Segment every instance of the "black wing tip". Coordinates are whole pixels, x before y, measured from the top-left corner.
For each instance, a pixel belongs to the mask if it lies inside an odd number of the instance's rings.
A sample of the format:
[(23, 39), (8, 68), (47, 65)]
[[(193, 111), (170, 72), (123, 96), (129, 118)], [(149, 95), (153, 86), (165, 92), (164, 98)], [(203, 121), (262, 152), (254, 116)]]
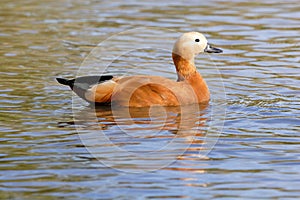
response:
[(72, 89), (74, 85), (76, 83), (82, 83), (90, 85), (103, 82), (109, 80), (110, 80), (114, 77), (111, 75), (104, 75), (102, 76), (87, 76), (79, 77), (75, 79), (74, 79), (56, 78), (57, 82), (63, 85), (66, 85), (71, 87)]
[(56, 78), (57, 82), (64, 85), (69, 85), (69, 80), (62, 78)]

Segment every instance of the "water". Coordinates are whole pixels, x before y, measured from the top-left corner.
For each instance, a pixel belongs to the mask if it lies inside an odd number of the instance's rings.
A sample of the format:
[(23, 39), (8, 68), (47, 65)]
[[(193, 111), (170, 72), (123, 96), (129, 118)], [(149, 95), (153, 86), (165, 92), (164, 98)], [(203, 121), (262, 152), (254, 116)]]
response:
[[(0, 91), (0, 120), (0, 199), (54, 199), (62, 197), (69, 199), (131, 199), (135, 198), (212, 199), (252, 198), (267, 199), (294, 199), (300, 197), (300, 187), (299, 86), (299, 41), (299, 27), (300, 9), (298, 1), (220, 1), (215, 0), (206, 2), (192, 1), (171, 2), (107, 1), (68, 1), (46, 2), (34, 0), (19, 2), (3, 0), (0, 4), (0, 54), (1, 58)], [(208, 37), (209, 41), (224, 50), (224, 54), (197, 57), (197, 66), (207, 81), (213, 93), (213, 102), (183, 117), (178, 110), (152, 110), (148, 116), (148, 110), (131, 110), (129, 116), (120, 109), (113, 113), (108, 108), (98, 108), (96, 115), (93, 108), (75, 98), (72, 106), (72, 93), (65, 87), (58, 85), (55, 81), (55, 76), (74, 77), (83, 61), (98, 43), (119, 32), (149, 26), (142, 34), (137, 33), (112, 41), (109, 54), (117, 55), (125, 49), (132, 49), (133, 40), (142, 45), (143, 49), (131, 51), (115, 59), (108, 71), (118, 75), (130, 73), (160, 75), (170, 78), (176, 78), (168, 50), (150, 47), (172, 43), (179, 33), (190, 31), (201, 31)], [(213, 109), (219, 105), (218, 96), (223, 102), (222, 83), (226, 94), (226, 118), (221, 134), (219, 132), (222, 120), (218, 121), (216, 117), (224, 114)], [(95, 139), (102, 154), (91, 156), (84, 143)], [(121, 147), (127, 151), (115, 151), (115, 146)], [(94, 68), (83, 72), (96, 73)], [(166, 144), (176, 144), (164, 150)], [(206, 155), (199, 158), (199, 151)]]

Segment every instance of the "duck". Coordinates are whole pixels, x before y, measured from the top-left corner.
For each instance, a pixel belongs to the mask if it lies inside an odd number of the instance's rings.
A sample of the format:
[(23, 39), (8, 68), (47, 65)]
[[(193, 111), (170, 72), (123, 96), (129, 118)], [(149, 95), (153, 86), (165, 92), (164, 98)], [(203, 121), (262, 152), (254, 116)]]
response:
[(129, 107), (171, 106), (176, 106), (205, 103), (209, 102), (210, 98), (210, 92), (206, 82), (196, 68), (194, 60), (197, 55), (201, 53), (223, 53), (222, 49), (214, 47), (210, 44), (202, 33), (196, 32), (188, 32), (182, 34), (175, 42), (172, 52), (172, 58), (177, 74), (177, 80), (172, 80), (164, 77), (147, 75), (121, 76), (117, 77), (111, 75), (89, 76), (78, 77), (73, 79), (57, 78), (56, 79), (60, 84), (68, 86), (80, 97), (91, 104), (98, 105), (115, 105)]

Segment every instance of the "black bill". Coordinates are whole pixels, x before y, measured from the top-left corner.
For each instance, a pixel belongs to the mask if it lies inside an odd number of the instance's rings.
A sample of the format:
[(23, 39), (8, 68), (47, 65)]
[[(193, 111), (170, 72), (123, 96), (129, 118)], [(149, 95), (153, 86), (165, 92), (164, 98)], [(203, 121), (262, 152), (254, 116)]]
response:
[(204, 52), (211, 53), (221, 53), (224, 51), (218, 48), (213, 47), (208, 43), (205, 49), (204, 48)]

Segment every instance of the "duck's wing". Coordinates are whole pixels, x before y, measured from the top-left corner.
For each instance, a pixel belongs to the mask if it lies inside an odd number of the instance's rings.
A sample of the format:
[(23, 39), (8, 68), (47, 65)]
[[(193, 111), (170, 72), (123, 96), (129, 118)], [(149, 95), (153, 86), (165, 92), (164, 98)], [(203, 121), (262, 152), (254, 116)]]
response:
[[(73, 79), (56, 78), (57, 81), (61, 84), (69, 86), (78, 96), (85, 100), (89, 102), (95, 102), (97, 98), (98, 99), (100, 104), (101, 103), (105, 103), (107, 102), (102, 102), (100, 96), (103, 96), (100, 91), (99, 88), (97, 91), (96, 87), (97, 89), (101, 84), (102, 88), (102, 91), (107, 92), (111, 90), (112, 89), (111, 84), (115, 82), (110, 80), (114, 79), (113, 78), (113, 76), (109, 75), (104, 75), (102, 76), (88, 76), (80, 77)], [(108, 100), (105, 97), (104, 100)], [(98, 95), (99, 93), (98, 98), (97, 97), (97, 93)], [(105, 96), (108, 96), (106, 95), (108, 94), (104, 95)]]
[(163, 77), (157, 76), (133, 76), (131, 77), (126, 77), (119, 79), (112, 95), (111, 100), (112, 102), (122, 106), (137, 107), (144, 107), (156, 105), (165, 106), (177, 106), (181, 104), (185, 104), (197, 102), (194, 92), (191, 86), (183, 82), (177, 82)]

